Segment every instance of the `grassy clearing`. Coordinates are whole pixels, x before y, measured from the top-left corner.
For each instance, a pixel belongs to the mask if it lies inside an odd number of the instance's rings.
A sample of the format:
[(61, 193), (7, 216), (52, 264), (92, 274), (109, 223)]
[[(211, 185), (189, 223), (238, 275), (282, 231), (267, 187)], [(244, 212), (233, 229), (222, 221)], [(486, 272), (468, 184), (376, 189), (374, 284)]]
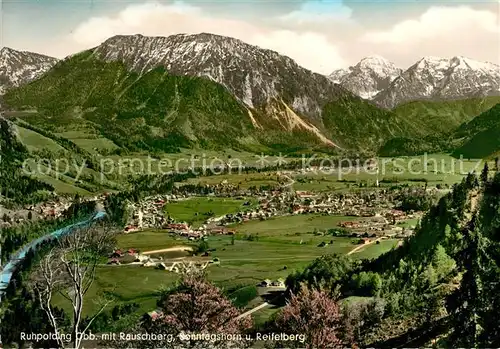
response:
[(255, 285), (250, 285), (239, 288), (235, 291), (229, 294), (228, 296), (233, 302), (233, 304), (239, 308), (243, 308), (249, 305), (250, 302), (259, 296), (257, 288)]
[[(122, 303), (137, 302), (140, 306), (140, 313), (144, 313), (155, 308), (162, 288), (171, 286), (178, 279), (178, 275), (159, 270), (137, 266), (99, 266), (96, 275), (96, 279), (86, 295), (86, 301), (84, 309), (84, 315), (94, 314), (100, 307), (99, 302), (106, 294), (106, 297), (113, 297), (114, 301), (108, 307), (109, 311), (116, 304)], [(71, 308), (67, 301), (61, 295), (55, 295), (53, 304), (63, 308), (69, 312)]]
[(18, 126), (16, 126), (18, 131), (19, 136), (22, 143), (27, 147), (29, 151), (35, 151), (39, 150), (46, 149), (51, 152), (55, 152), (64, 151), (65, 149), (58, 144), (58, 143), (51, 139), (41, 135), (31, 130)]
[[(179, 221), (184, 221), (196, 227), (201, 225), (207, 219), (211, 217), (216, 217), (228, 214), (233, 214), (253, 207), (257, 204), (256, 200), (252, 198), (240, 200), (229, 198), (215, 198), (199, 197), (167, 204), (165, 207), (166, 214)], [(248, 201), (250, 205), (243, 205)]]
[[(221, 265), (211, 265), (207, 270), (207, 275), (209, 279), (220, 287), (233, 290), (231, 298), (235, 298), (241, 308), (247, 306), (257, 297), (252, 298), (254, 286), (264, 279), (275, 280), (279, 278), (285, 279), (293, 270), (303, 269), (313, 260), (321, 255), (334, 253), (345, 254), (356, 246), (347, 238), (334, 238), (334, 243), (320, 249), (315, 243), (302, 245), (285, 240), (281, 242), (236, 240), (232, 246), (230, 236), (215, 236), (208, 239), (209, 247), (216, 249), (208, 259), (216, 257), (220, 259)], [(113, 296), (115, 300), (110, 308), (119, 303), (135, 302), (140, 305), (139, 313), (143, 313), (155, 308), (161, 289), (172, 285), (178, 278), (177, 274), (145, 267), (120, 265), (122, 266), (102, 266), (98, 268), (96, 279), (86, 299), (85, 314), (91, 314), (98, 309), (97, 301), (104, 293)], [(161, 241), (162, 246), (158, 245), (161, 234), (153, 232), (143, 232), (134, 234), (123, 235), (119, 237), (119, 247), (124, 248), (131, 247), (148, 249), (153, 247), (156, 249), (176, 245), (180, 245), (180, 241), (170, 238)], [(382, 246), (389, 249), (389, 245), (373, 245), (368, 246), (359, 253), (353, 254), (352, 258), (359, 258), (367, 256), (374, 256), (384, 251)], [(67, 304), (60, 297), (56, 297), (54, 304), (69, 309)], [(260, 317), (264, 321), (265, 316), (258, 312), (255, 316)], [(157, 239), (156, 242), (145, 242), (149, 239)], [(146, 241), (141, 245), (140, 240)], [(267, 314), (266, 310), (262, 311)]]
[(398, 226), (405, 228), (415, 228), (419, 220), (418, 218), (414, 219), (411, 219), (403, 221), (397, 223)]
[(95, 153), (102, 150), (106, 150), (110, 151), (120, 148), (110, 140), (106, 138), (100, 137), (93, 139), (72, 139), (73, 142), (83, 149), (91, 153)]
[(219, 184), (223, 182), (237, 186), (239, 186), (244, 189), (255, 186), (255, 187), (266, 186), (278, 186), (278, 177), (275, 173), (267, 172), (260, 173), (240, 173), (227, 174), (189, 179), (186, 183), (191, 184), (210, 185), (214, 185)]
[(231, 226), (240, 234), (259, 234), (259, 237), (277, 237), (286, 240), (300, 241), (300, 236), (307, 233), (311, 233), (315, 231), (324, 231), (331, 228), (337, 227), (341, 222), (359, 219), (359, 217), (337, 216), (314, 214), (301, 215), (295, 215), (275, 217), (262, 221), (254, 220)]
[(370, 259), (375, 258), (384, 253), (389, 251), (397, 246), (399, 240), (395, 239), (389, 239), (385, 240), (381, 240), (379, 244), (373, 243), (350, 255), (352, 258), (361, 259)]
[(147, 231), (135, 232), (126, 234), (122, 234), (117, 237), (118, 248), (126, 250), (133, 248), (143, 252), (146, 251), (157, 250), (171, 247), (186, 244), (187, 240), (182, 238), (175, 238), (163, 230), (145, 230)]
[(82, 196), (91, 196), (92, 193), (84, 189), (74, 185), (65, 182), (44, 174), (40, 174), (35, 176), (42, 181), (51, 185), (54, 187), (54, 191), (58, 194), (67, 194), (71, 195), (78, 194)]
[(69, 139), (83, 149), (91, 153), (95, 153), (104, 150), (114, 150), (119, 148), (114, 142), (95, 133), (88, 130), (83, 129), (81, 130), (69, 130), (56, 134), (59, 136)]

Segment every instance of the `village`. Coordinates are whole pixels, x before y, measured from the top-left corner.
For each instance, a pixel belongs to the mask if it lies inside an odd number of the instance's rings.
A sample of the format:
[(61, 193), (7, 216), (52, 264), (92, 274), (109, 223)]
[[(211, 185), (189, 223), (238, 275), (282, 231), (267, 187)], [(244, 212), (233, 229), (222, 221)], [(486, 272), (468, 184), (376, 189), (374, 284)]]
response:
[[(234, 196), (242, 198), (252, 195), (258, 200), (258, 206), (238, 212), (217, 217), (208, 217), (200, 227), (195, 228), (184, 222), (176, 222), (172, 217), (166, 217), (165, 210), (165, 204), (182, 200), (188, 200), (196, 195), (189, 194), (175, 195), (158, 195), (147, 198), (138, 203), (130, 205), (131, 214), (129, 222), (123, 233), (129, 233), (149, 229), (160, 229), (172, 234), (186, 238), (192, 241), (199, 240), (206, 236), (222, 234), (227, 235), (236, 234), (235, 230), (229, 227), (252, 220), (264, 220), (278, 216), (316, 214), (354, 217), (358, 218), (341, 223), (343, 230), (338, 233), (353, 237), (376, 237), (405, 238), (413, 234), (413, 229), (402, 227), (400, 223), (409, 220), (417, 220), (421, 218), (422, 212), (404, 212), (395, 208), (394, 193), (390, 193), (380, 190), (368, 193), (364, 192), (356, 192), (345, 194), (324, 193), (318, 194), (302, 191), (275, 191), (247, 192), (233, 192)], [(223, 190), (220, 196), (227, 197), (229, 191)]]
[[(20, 209), (12, 210), (0, 205), (0, 229), (7, 228), (30, 221), (45, 220), (51, 220), (60, 218), (65, 211), (71, 206), (74, 200), (72, 197), (60, 196), (55, 195), (52, 199), (35, 205), (28, 205)], [(85, 198), (85, 201), (93, 201), (102, 203), (106, 196), (104, 193), (103, 195)]]
[(202, 270), (206, 269), (208, 265), (212, 264), (216, 265), (221, 264), (217, 258), (203, 258), (205, 257), (209, 257), (209, 253), (205, 253), (200, 257), (195, 260), (184, 261), (182, 257), (168, 259), (161, 256), (161, 252), (176, 251), (186, 251), (190, 257), (196, 255), (191, 253), (193, 248), (188, 247), (182, 247), (174, 249), (168, 249), (157, 251), (143, 252), (133, 249), (125, 251), (116, 248), (109, 257), (108, 265), (121, 265), (125, 264), (130, 265), (138, 265), (144, 267), (152, 267), (156, 269), (179, 273), (185, 273)]

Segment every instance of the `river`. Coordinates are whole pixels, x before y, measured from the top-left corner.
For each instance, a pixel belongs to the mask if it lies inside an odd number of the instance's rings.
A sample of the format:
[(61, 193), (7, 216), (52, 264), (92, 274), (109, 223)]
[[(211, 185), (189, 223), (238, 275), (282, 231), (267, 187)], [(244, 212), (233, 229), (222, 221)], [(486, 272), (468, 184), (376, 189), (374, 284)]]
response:
[(45, 241), (63, 236), (72, 232), (76, 228), (87, 225), (96, 220), (103, 218), (107, 214), (103, 211), (99, 211), (92, 217), (82, 221), (75, 223), (54, 231), (53, 232), (34, 240), (26, 245), (20, 250), (13, 254), (8, 262), (0, 272), (0, 297), (4, 293), (9, 284), (13, 274), (16, 269), (26, 256), (29, 250), (36, 248), (41, 243)]

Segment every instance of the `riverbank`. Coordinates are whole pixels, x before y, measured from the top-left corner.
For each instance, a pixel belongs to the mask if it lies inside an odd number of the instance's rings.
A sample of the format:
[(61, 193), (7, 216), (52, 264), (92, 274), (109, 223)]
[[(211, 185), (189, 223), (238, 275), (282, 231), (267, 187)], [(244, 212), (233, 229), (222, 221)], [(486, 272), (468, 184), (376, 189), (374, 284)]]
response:
[(43, 242), (69, 234), (75, 229), (89, 224), (94, 221), (102, 218), (107, 214), (103, 211), (99, 211), (91, 217), (79, 222), (74, 223), (54, 231), (30, 242), (17, 252), (13, 254), (5, 266), (0, 272), (0, 296), (4, 293), (9, 284), (13, 274), (17, 268), (25, 258), (28, 252), (38, 246)]

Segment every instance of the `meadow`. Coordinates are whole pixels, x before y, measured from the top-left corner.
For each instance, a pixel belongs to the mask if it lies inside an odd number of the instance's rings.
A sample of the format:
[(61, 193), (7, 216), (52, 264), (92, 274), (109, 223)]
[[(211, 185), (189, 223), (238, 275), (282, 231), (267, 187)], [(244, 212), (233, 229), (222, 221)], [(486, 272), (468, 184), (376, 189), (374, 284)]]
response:
[(302, 236), (319, 237), (313, 234), (316, 231), (323, 231), (337, 226), (344, 221), (351, 221), (360, 217), (337, 216), (318, 214), (302, 214), (300, 215), (292, 215), (273, 217), (262, 221), (258, 220), (253, 220), (230, 226), (240, 234), (258, 234), (260, 238), (265, 238), (267, 242), (275, 239), (299, 242)]
[[(208, 248), (212, 251), (208, 257), (196, 257), (197, 260), (219, 259), (220, 265), (211, 265), (206, 269), (208, 279), (225, 290), (240, 307), (250, 308), (262, 301), (259, 296), (248, 299), (252, 287), (265, 279), (276, 280), (280, 278), (284, 279), (295, 270), (301, 270), (318, 257), (328, 254), (346, 254), (357, 246), (357, 239), (320, 235), (316, 232), (332, 228), (351, 217), (312, 215), (299, 215), (273, 218), (265, 221), (250, 221), (233, 227), (236, 231), (235, 237), (224, 235), (209, 236), (207, 240)], [(113, 297), (113, 304), (135, 302), (140, 305), (139, 312), (143, 313), (154, 309), (161, 290), (172, 285), (178, 279), (178, 275), (170, 272), (134, 265), (121, 265), (117, 266), (101, 265), (97, 270), (95, 282), (90, 291), (85, 309), (86, 314), (95, 312), (99, 305), (96, 300), (103, 296)], [(183, 238), (176, 237), (163, 230), (148, 230), (139, 232), (118, 235), (117, 247), (124, 249), (134, 248), (143, 251), (156, 250), (175, 246), (188, 245), (196, 248), (196, 243)], [(384, 240), (379, 244), (371, 244), (350, 255), (353, 258), (373, 258), (391, 249), (397, 244), (397, 240)], [(267, 308), (255, 313), (255, 317), (262, 317), (261, 311), (265, 314), (272, 313)], [(62, 299), (56, 299), (56, 304), (67, 307)], [(327, 243), (326, 247), (318, 247), (321, 242)], [(250, 234), (258, 238), (249, 238)]]
[[(221, 265), (212, 265), (207, 268), (207, 278), (220, 287), (227, 290), (235, 290), (257, 284), (265, 279), (276, 280), (280, 278), (284, 279), (295, 270), (300, 270), (307, 266), (312, 260), (322, 255), (335, 253), (344, 254), (356, 247), (349, 238), (333, 238), (334, 243), (322, 248), (314, 244), (299, 245), (298, 243), (236, 240), (232, 246), (230, 237), (220, 237), (208, 238), (209, 247), (217, 249), (211, 254), (210, 258), (219, 258)], [(94, 313), (99, 307), (98, 299), (105, 296), (113, 298), (113, 304), (135, 302), (141, 306), (139, 312), (144, 313), (154, 308), (162, 289), (172, 286), (178, 278), (177, 274), (165, 271), (134, 265), (129, 266), (125, 265), (113, 266), (102, 265), (97, 268), (96, 279), (89, 292), (85, 309), (86, 314)], [(367, 246), (359, 252), (352, 254), (352, 258), (372, 258), (391, 249), (396, 244), (395, 240), (389, 241), (383, 241), (380, 245), (372, 244)], [(68, 306), (63, 299), (56, 298), (55, 304), (65, 307)], [(178, 241), (174, 241), (163, 246), (178, 245)]]
[[(222, 150), (182, 149), (176, 153), (127, 152), (120, 148), (113, 142), (85, 126), (75, 126), (60, 132), (41, 134), (30, 129), (27, 124), (19, 123), (17, 127), (20, 139), (30, 152), (46, 151), (57, 158), (74, 156), (73, 152), (78, 149), (91, 155), (100, 167), (97, 171), (86, 169), (84, 178), (77, 180), (71, 175), (67, 178), (56, 178), (55, 173), (39, 174), (38, 178), (54, 186), (59, 194), (71, 194), (90, 195), (119, 188), (127, 185), (128, 176), (147, 173), (166, 173), (173, 170), (204, 166), (212, 168), (227, 164), (257, 167), (275, 165), (281, 160), (286, 164), (292, 161), (307, 164), (307, 156), (303, 162), (302, 157), (280, 157), (236, 151), (228, 149)], [(459, 182), (467, 172), (475, 169), (479, 172), (482, 167), (482, 161), (473, 159), (457, 159), (445, 154), (428, 154), (420, 156), (389, 158), (379, 158), (380, 173), (353, 168), (356, 161), (352, 161), (353, 167), (336, 171), (296, 173), (291, 176), (294, 182), (290, 187), (294, 189), (318, 192), (356, 190), (374, 186), (378, 179), (380, 186), (390, 186), (396, 184), (422, 185), (426, 182), (433, 186), (439, 185), (446, 186)], [(283, 183), (284, 178), (274, 172), (246, 173), (233, 168), (233, 173), (210, 176), (200, 176), (182, 183), (208, 185), (224, 183), (232, 184), (243, 189), (254, 187), (277, 186)], [(62, 137), (73, 144), (74, 149), (70, 147), (58, 137)], [(122, 151), (122, 155), (109, 155), (116, 150)], [(100, 181), (103, 172), (105, 180)], [(325, 161), (326, 166), (331, 162)]]
[(186, 222), (195, 227), (199, 227), (208, 217), (217, 217), (229, 214), (234, 214), (238, 212), (256, 207), (259, 204), (255, 198), (240, 198), (242, 199), (211, 197), (200, 197), (196, 198), (191, 198), (188, 200), (183, 200), (166, 204), (164, 208), (167, 215), (180, 222)]
[[(354, 162), (351, 168), (324, 170), (297, 172), (287, 175), (295, 182), (289, 187), (295, 190), (320, 192), (352, 190), (376, 186), (377, 179), (381, 187), (399, 184), (417, 185), (421, 186), (426, 183), (430, 186), (450, 186), (460, 181), (470, 171), (480, 172), (484, 163), (477, 159), (457, 159), (445, 154), (425, 154), (427, 155), (392, 158), (379, 158), (379, 171), (354, 167)], [(190, 179), (185, 182), (189, 184), (212, 185), (219, 184), (223, 182), (244, 188), (267, 186), (279, 186), (285, 179), (272, 172), (252, 173), (235, 173), (213, 176), (203, 176)], [(326, 161), (323, 165), (327, 166), (330, 162)]]

